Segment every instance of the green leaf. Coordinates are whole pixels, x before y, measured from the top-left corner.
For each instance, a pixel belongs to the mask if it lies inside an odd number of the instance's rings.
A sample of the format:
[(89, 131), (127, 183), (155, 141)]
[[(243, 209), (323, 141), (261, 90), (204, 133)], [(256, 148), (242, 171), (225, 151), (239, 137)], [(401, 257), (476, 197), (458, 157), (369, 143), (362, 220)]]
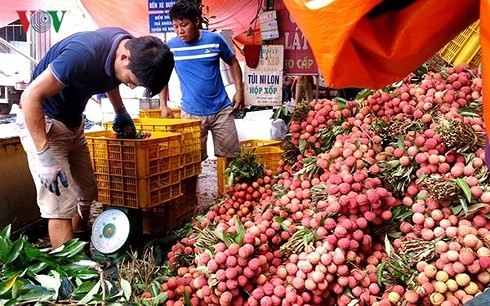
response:
[(97, 282), (91, 281), (87, 281), (89, 282), (83, 282), (78, 285), (75, 289), (72, 294), (73, 297), (77, 299), (82, 299), (86, 294), (92, 290), (96, 283)]
[(184, 305), (187, 306), (192, 306), (190, 299), (190, 296), (188, 292), (186, 291), (184, 294)]
[(65, 277), (61, 278), (61, 285), (58, 291), (58, 299), (63, 300), (64, 300), (70, 296), (74, 289), (74, 285), (73, 284), (68, 277)]
[(245, 232), (244, 226), (243, 225), (239, 217), (237, 216), (235, 216), (236, 221), (235, 224), (237, 235), (235, 238), (235, 243), (236, 243), (241, 246), (243, 245), (243, 239)]
[(50, 252), (51, 255), (54, 255), (58, 257), (69, 258), (73, 257), (76, 255), (80, 254), (87, 242), (82, 241), (78, 241), (78, 238), (74, 238), (64, 243), (63, 245), (56, 249)]
[(465, 216), (468, 215), (468, 206), (466, 200), (462, 198), (459, 199), (459, 200), (461, 204), (461, 208), (462, 208), (465, 214)]
[(168, 296), (169, 295), (165, 292), (162, 292), (160, 293), (156, 296), (154, 297), (154, 301), (156, 305), (160, 305), (167, 300)]
[(345, 108), (348, 101), (345, 99), (340, 97), (336, 97), (334, 100), (342, 109)]
[(385, 246), (385, 249), (388, 256), (390, 256), (393, 252), (394, 251), (393, 247), (390, 242), (388, 238), (388, 236), (385, 236), (384, 242)]
[(153, 281), (150, 285), (150, 291), (153, 297), (157, 296), (160, 291), (161, 293), (161, 286), (159, 282), (157, 281)]
[(461, 205), (458, 205), (450, 207), (451, 211), (454, 215), (456, 215), (460, 214), (463, 209), (463, 206)]
[(70, 250), (70, 252), (67, 256), (67, 258), (69, 258), (73, 257), (77, 255), (83, 254), (83, 250), (85, 246), (89, 242), (79, 242), (73, 246)]
[(19, 302), (22, 301), (26, 302), (29, 301), (36, 302), (45, 300), (46, 301), (52, 299), (52, 297), (56, 293), (44, 287), (39, 285), (25, 284), (22, 289), (22, 292), (17, 299)]
[(398, 238), (402, 236), (402, 233), (400, 232), (391, 232), (387, 234), (389, 237), (394, 238)]
[(121, 279), (120, 282), (120, 284), (125, 298), (128, 302), (130, 300), (132, 292), (131, 284), (125, 279)]
[[(456, 178), (455, 181), (457, 185), (461, 188), (465, 196), (468, 203), (470, 203), (472, 199), (472, 195), (471, 190), (469, 186), (465, 180), (461, 178)], [(464, 211), (467, 211), (467, 207), (466, 210)]]
[(398, 139), (397, 143), (397, 147), (400, 148), (405, 149), (404, 137), (403, 136), (399, 136)]
[(382, 280), (382, 276), (385, 263), (383, 262), (378, 265), (376, 272), (377, 281), (380, 286), (384, 286), (385, 285), (383, 281)]
[(0, 282), (0, 296), (2, 295), (11, 289), (14, 285), (17, 279), (18, 275), (15, 275), (2, 282)]
[(80, 301), (81, 304), (86, 304), (94, 299), (94, 297), (98, 292), (101, 287), (100, 281), (98, 281), (92, 288)]
[(354, 299), (354, 296), (349, 288), (346, 288), (343, 293), (352, 299), (353, 297)]
[(26, 244), (24, 248), (24, 253), (27, 257), (29, 259), (39, 259), (39, 257), (43, 256), (44, 258), (45, 254), (41, 253), (41, 251), (30, 244)]
[(49, 252), (50, 255), (55, 255), (62, 252), (66, 247), (65, 244), (60, 245), (58, 248), (57, 248)]
[(8, 244), (5, 238), (4, 237), (0, 237), (0, 263), (5, 263), (6, 261), (9, 248)]
[(348, 304), (347, 306), (354, 306), (359, 305), (359, 301), (361, 301), (357, 298), (353, 298)]
[(206, 266), (200, 266), (196, 267), (196, 272), (200, 272), (198, 273), (209, 275), (210, 273), (210, 271), (208, 267)]
[(299, 150), (301, 154), (304, 154), (306, 149), (308, 145), (307, 141), (303, 139), (300, 139), (299, 142)]
[(480, 210), (485, 208), (489, 208), (490, 206), (489, 204), (483, 203), (477, 203), (479, 204), (470, 205), (472, 206), (468, 207), (468, 213), (474, 213)]
[(357, 94), (355, 98), (356, 101), (362, 101), (366, 99), (367, 97), (373, 93), (373, 90), (369, 89), (364, 89), (357, 93)]
[(44, 275), (36, 275), (35, 279), (39, 282), (40, 285), (55, 292), (54, 296), (56, 300), (58, 293), (59, 289), (61, 286), (61, 280), (59, 276), (59, 274), (58, 274), (54, 276)]
[(11, 263), (17, 259), (20, 254), (21, 249), (22, 250), (24, 243), (24, 238), (22, 237), (13, 243), (13, 244), (7, 255), (6, 260), (6, 264)]
[(219, 282), (219, 281), (216, 277), (212, 277), (210, 282), (209, 286), (211, 289), (215, 287), (216, 287)]
[(11, 289), (11, 293), (12, 298), (17, 298), (21, 291), (24, 284), (24, 282), (18, 279), (17, 279)]
[(283, 231), (289, 231), (290, 226), (289, 226), (283, 222), (280, 223), (280, 224)]
[(397, 167), (400, 163), (400, 161), (398, 160), (392, 160), (384, 163), (386, 164), (391, 168)]
[(224, 242), (226, 246), (230, 246), (234, 241), (230, 236), (230, 234), (226, 232), (218, 231), (214, 230), (213, 232), (220, 240)]
[(8, 225), (4, 227), (0, 233), (0, 237), (4, 238), (6, 240), (10, 240), (11, 234), (11, 224), (8, 224)]

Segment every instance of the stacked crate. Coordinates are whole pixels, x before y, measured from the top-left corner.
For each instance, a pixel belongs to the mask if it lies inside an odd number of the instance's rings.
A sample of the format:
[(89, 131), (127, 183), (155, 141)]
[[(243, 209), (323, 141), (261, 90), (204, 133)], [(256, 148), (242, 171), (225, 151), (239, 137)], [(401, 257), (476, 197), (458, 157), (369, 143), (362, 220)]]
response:
[(177, 228), (195, 216), (198, 208), (197, 189), (197, 176), (193, 176), (182, 180), (182, 196), (174, 199), (162, 205), (143, 210), (143, 232), (148, 235), (157, 236), (163, 235), (167, 232)]
[[(200, 139), (201, 125), (200, 120), (190, 119), (167, 119), (147, 118), (133, 119), (136, 129), (140, 130), (152, 132), (173, 132), (181, 134), (181, 175), (182, 179), (201, 174), (201, 143)], [(104, 126), (106, 130), (112, 130), (112, 122), (105, 122)]]
[[(140, 109), (139, 113), (139, 117), (142, 118), (161, 118), (161, 110), (159, 109)], [(171, 108), (172, 113), (175, 119), (176, 118), (180, 118), (180, 108)]]
[[(161, 235), (168, 231), (173, 230), (194, 216), (198, 207), (196, 190), (198, 176), (201, 172), (201, 143), (200, 139), (201, 129), (201, 124), (200, 120), (188, 119), (174, 119), (140, 118), (133, 120), (137, 130), (148, 131), (153, 135), (157, 135), (160, 133), (177, 133), (180, 135), (179, 144), (180, 149), (179, 164), (180, 166), (179, 171), (182, 194), (177, 197), (173, 197), (168, 201), (156, 206), (146, 207), (143, 211), (143, 232), (150, 235)], [(107, 131), (112, 129), (112, 122), (106, 122), (104, 125)]]
[(464, 30), (442, 48), (439, 54), (446, 62), (454, 66), (457, 66), (463, 63), (468, 63), (471, 67), (478, 68), (481, 63), (481, 53), (480, 38), (479, 27), (480, 21), (478, 20)]
[(86, 137), (98, 190), (98, 203), (138, 209), (156, 206), (176, 198), (182, 194), (181, 187), (181, 134), (164, 132), (153, 133), (150, 139), (123, 139), (113, 138), (114, 133), (110, 131), (100, 131), (96, 132), (86, 132)]
[[(242, 151), (247, 151), (254, 150), (254, 154), (259, 157), (260, 157), (266, 168), (272, 170), (273, 174), (276, 174), (279, 163), (282, 158), (283, 151), (280, 147), (280, 141), (274, 140), (259, 140), (254, 139), (250, 140), (245, 140), (240, 142)], [(222, 194), (228, 186), (228, 178), (225, 173), (228, 163), (231, 160), (223, 157), (217, 157), (217, 177), (218, 193)]]

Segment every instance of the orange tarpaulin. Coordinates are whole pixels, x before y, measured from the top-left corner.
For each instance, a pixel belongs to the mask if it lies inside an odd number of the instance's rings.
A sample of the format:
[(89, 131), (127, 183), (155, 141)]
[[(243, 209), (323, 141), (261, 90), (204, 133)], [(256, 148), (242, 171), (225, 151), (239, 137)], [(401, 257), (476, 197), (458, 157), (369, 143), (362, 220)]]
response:
[(338, 88), (350, 87), (379, 88), (401, 79), (419, 66), (444, 46), (448, 41), (478, 18), (479, 0), (450, 0), (446, 1), (428, 0), (416, 0), (403, 9), (392, 10), (373, 16), (368, 15), (379, 4), (397, 4), (412, 1), (350, 0), (329, 1), (325, 0), (284, 0), (286, 6), (310, 44), (319, 67), (329, 87)]
[[(80, 0), (98, 27), (117, 26), (127, 29), (134, 35), (149, 35), (149, 20), (148, 1), (146, 0), (87, 0)], [(236, 1), (214, 0), (203, 0), (202, 3), (204, 7), (204, 16), (209, 19), (209, 29), (225, 29), (233, 31), (233, 36), (240, 37), (239, 41), (243, 44), (249, 39), (245, 34), (251, 25), (254, 29), (254, 23), (252, 22), (258, 11), (258, 1)], [(256, 35), (260, 34), (256, 31)]]
[(482, 55), (482, 78), (483, 86), (484, 122), (486, 126), (486, 130), (490, 132), (490, 107), (488, 107), (490, 97), (486, 96), (486, 93), (490, 92), (490, 74), (488, 68), (490, 64), (490, 5), (487, 1), (481, 1), (480, 14), (480, 36)]

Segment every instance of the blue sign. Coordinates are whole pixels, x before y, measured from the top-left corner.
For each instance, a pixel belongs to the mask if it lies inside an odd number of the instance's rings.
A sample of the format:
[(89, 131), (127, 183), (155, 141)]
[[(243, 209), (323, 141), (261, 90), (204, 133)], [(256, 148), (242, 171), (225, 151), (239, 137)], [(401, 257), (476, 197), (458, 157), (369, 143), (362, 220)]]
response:
[(150, 33), (166, 33), (173, 32), (173, 26), (169, 16), (165, 13), (166, 14), (150, 14), (149, 17), (149, 23)]
[[(173, 32), (173, 28), (172, 23), (169, 16), (168, 17), (168, 12), (173, 5), (175, 4), (176, 0), (148, 0), (148, 8), (149, 12), (154, 12), (153, 14), (149, 14), (149, 25), (150, 33), (164, 33)], [(154, 13), (158, 11), (160, 13)]]
[(168, 11), (174, 5), (176, 1), (174, 0), (148, 0), (148, 10), (151, 11)]

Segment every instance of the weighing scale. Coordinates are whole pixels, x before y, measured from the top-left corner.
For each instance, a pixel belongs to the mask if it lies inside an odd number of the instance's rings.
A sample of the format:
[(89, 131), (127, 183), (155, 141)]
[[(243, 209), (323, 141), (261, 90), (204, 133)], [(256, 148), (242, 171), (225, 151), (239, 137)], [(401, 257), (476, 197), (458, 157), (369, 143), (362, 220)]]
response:
[(99, 263), (115, 263), (119, 262), (128, 255), (127, 253), (129, 246), (142, 241), (142, 211), (135, 209), (131, 209), (113, 206), (110, 206), (97, 217), (92, 226), (91, 241), (92, 245), (95, 250), (92, 254), (92, 258)]

